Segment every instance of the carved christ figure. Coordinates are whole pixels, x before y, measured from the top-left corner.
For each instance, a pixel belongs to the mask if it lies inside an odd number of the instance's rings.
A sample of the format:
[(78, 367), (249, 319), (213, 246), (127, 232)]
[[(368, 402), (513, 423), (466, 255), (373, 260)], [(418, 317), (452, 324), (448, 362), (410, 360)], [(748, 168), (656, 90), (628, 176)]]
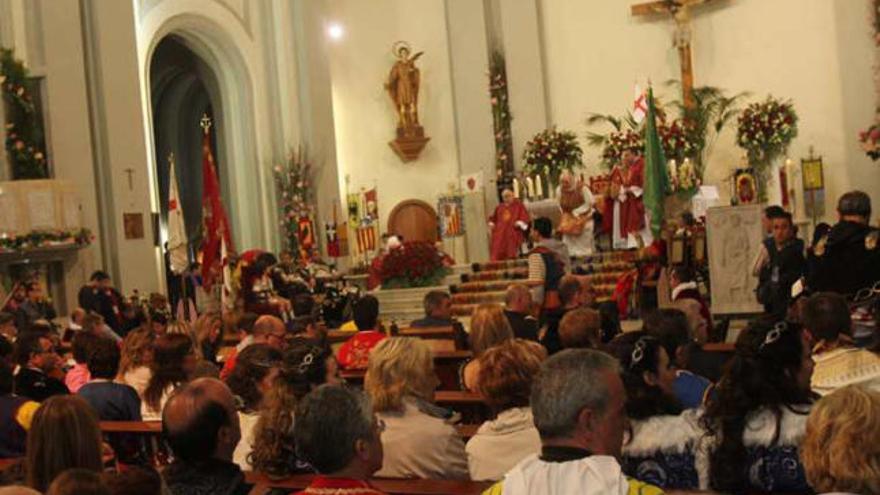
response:
[(414, 55), (410, 56), (411, 52), (409, 45), (403, 42), (397, 42), (392, 49), (397, 59), (390, 72), (385, 87), (394, 103), (398, 116), (398, 129), (409, 130), (419, 127), (418, 110), (418, 96), (420, 81), (420, 70), (415, 66), (415, 62), (424, 52), (419, 52)]

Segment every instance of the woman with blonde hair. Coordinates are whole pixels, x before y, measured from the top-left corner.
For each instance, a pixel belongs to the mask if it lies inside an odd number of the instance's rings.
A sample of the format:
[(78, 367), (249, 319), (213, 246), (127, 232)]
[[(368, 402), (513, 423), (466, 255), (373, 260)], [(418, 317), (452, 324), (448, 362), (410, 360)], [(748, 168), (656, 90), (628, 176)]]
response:
[(392, 337), (384, 340), (377, 345), (370, 354), (365, 380), (365, 389), (370, 396), (377, 416), (385, 425), (382, 441), (385, 453), (383, 467), (375, 475), (379, 477), (439, 479), (465, 479), (469, 477), (463, 441), (454, 427), (453, 412), (436, 406), (433, 402), (434, 391), (439, 382), (434, 372), (432, 352), (428, 344), (420, 339), (408, 337)]
[(880, 444), (876, 443), (880, 435), (880, 393), (857, 385), (851, 385), (840, 389), (819, 400), (814, 406), (807, 420), (805, 437), (800, 450), (801, 459), (810, 485), (817, 493), (848, 493), (866, 495), (880, 495)]
[(217, 364), (217, 354), (221, 341), (223, 323), (220, 314), (216, 312), (203, 313), (193, 324), (193, 335), (202, 359), (215, 365)]
[(471, 318), (469, 339), (471, 349), (473, 353), (473, 358), (462, 366), (460, 373), (460, 382), (463, 389), (472, 391), (476, 389), (481, 357), (487, 350), (514, 338), (513, 331), (501, 305), (493, 303), (479, 305), (474, 311)]
[(153, 346), (156, 337), (152, 329), (146, 326), (142, 326), (128, 334), (122, 342), (120, 363), (116, 381), (133, 387), (141, 398), (150, 380), (152, 373), (150, 368), (153, 358)]
[(77, 396), (54, 396), (43, 402), (35, 414), (28, 437), (25, 461), (26, 481), (28, 486), (40, 492), (45, 492), (54, 479), (64, 471), (74, 468), (82, 468), (99, 473), (103, 470), (102, 453), (102, 437), (97, 418), (94, 412), (85, 400)]

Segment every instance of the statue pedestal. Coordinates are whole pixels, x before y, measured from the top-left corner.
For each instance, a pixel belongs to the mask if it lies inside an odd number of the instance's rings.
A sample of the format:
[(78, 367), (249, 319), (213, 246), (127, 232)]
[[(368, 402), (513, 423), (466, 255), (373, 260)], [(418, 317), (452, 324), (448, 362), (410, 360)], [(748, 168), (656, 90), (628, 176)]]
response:
[(389, 145), (401, 159), (404, 163), (416, 160), (430, 139), (424, 136), (424, 130), (422, 126), (416, 126), (411, 128), (402, 128), (398, 127), (396, 139), (388, 143)]

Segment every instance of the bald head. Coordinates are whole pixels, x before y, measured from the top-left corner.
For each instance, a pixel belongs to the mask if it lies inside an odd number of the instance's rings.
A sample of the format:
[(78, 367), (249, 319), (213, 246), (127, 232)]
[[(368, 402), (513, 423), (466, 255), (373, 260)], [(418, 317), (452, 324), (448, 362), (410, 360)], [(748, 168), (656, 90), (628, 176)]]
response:
[(163, 410), (163, 433), (175, 456), (185, 462), (198, 462), (214, 458), (231, 461), (233, 452), (240, 438), (240, 427), (233, 394), (223, 382), (212, 378), (201, 378), (193, 381), (177, 390), (168, 401)]
[(286, 330), (284, 322), (278, 317), (271, 315), (263, 315), (258, 318), (254, 324), (253, 329), (253, 337), (255, 343), (265, 343), (277, 348), (282, 348), (286, 334)]

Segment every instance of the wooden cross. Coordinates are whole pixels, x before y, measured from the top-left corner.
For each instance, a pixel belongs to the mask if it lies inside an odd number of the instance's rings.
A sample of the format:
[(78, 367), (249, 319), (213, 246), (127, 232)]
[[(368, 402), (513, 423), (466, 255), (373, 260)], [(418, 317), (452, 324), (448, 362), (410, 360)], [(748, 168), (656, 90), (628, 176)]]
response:
[(123, 171), (127, 174), (129, 190), (133, 192), (133, 174), (135, 170), (131, 168), (127, 168)]
[(693, 108), (694, 102), (693, 98), (694, 78), (692, 62), (691, 43), (692, 34), (691, 27), (691, 9), (698, 6), (714, 1), (715, 0), (660, 0), (634, 5), (630, 9), (633, 16), (644, 16), (671, 15), (676, 23), (676, 29), (674, 43), (679, 53), (681, 72), (681, 81), (685, 108)]

